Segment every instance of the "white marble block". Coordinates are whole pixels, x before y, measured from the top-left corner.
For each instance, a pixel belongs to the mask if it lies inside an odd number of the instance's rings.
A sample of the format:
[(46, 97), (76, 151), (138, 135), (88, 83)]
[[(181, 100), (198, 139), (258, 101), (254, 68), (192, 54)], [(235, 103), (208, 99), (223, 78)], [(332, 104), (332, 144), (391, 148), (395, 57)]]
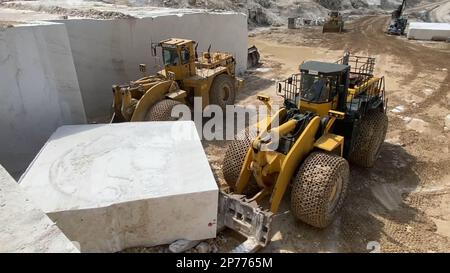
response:
[(21, 186), (71, 240), (80, 242), (81, 252), (115, 252), (129, 247), (150, 246), (170, 243), (178, 239), (198, 240), (216, 237), (218, 188), (192, 120), (177, 122), (146, 122), (110, 124), (62, 126), (52, 135), (20, 180)]
[(415, 22), (411, 22), (408, 28), (407, 37), (408, 39), (425, 40), (437, 40), (446, 41), (450, 36), (450, 23), (437, 23)]
[(16, 252), (39, 253), (47, 252), (54, 253), (73, 253), (80, 252), (74, 245), (43, 212), (38, 209), (4, 168), (0, 165), (0, 253), (7, 253)]

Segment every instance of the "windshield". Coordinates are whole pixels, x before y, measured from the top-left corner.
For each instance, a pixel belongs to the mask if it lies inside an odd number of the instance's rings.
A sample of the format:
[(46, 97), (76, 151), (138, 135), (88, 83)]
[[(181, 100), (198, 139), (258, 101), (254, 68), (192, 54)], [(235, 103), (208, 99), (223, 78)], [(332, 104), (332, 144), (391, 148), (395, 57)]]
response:
[(328, 102), (330, 96), (330, 92), (331, 88), (330, 79), (326, 77), (321, 77), (317, 75), (303, 74), (302, 76), (301, 99), (312, 102)]
[(164, 65), (167, 66), (175, 66), (179, 64), (179, 57), (175, 48), (163, 48), (163, 55)]

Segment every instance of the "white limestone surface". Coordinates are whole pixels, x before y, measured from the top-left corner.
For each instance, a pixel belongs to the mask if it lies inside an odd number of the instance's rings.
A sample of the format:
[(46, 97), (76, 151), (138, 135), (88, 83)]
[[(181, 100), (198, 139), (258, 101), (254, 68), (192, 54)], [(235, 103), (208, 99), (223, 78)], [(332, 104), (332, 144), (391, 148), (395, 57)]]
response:
[(65, 25), (46, 22), (42, 22), (38, 24), (18, 26), (4, 29), (0, 28), (0, 129), (0, 163), (14, 176), (24, 171), (51, 134), (61, 125), (86, 123), (86, 118), (71, 49)]
[(74, 245), (43, 212), (38, 209), (4, 168), (0, 164), (0, 253), (14, 253), (18, 252), (35, 253), (41, 253), (45, 252), (56, 253), (75, 253), (80, 251)]
[(437, 23), (415, 22), (411, 22), (409, 25), (407, 35), (408, 39), (425, 40), (439, 40), (446, 41), (450, 36), (450, 23)]
[(215, 237), (217, 216), (218, 189), (192, 120), (178, 122), (147, 122), (112, 124), (62, 126), (52, 135), (23, 176), (19, 184), (71, 240), (79, 242), (82, 252), (115, 252), (126, 248), (140, 246), (150, 246), (170, 243), (178, 239), (199, 240)]

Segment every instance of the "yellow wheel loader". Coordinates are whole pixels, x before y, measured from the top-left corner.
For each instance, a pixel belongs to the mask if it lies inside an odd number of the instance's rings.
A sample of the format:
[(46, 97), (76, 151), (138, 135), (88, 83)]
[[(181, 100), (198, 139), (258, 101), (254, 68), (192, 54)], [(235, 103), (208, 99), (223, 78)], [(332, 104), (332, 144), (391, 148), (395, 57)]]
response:
[[(278, 212), (282, 199), (290, 188), (290, 203), (292, 216), (314, 227), (323, 228), (330, 224), (343, 203), (349, 182), (349, 162), (365, 167), (372, 167), (378, 156), (387, 131), (386, 100), (384, 78), (373, 76), (375, 58), (352, 56), (347, 52), (342, 59), (335, 63), (309, 61), (300, 65), (300, 72), (277, 84), (277, 93), (284, 97), (284, 106), (278, 111), (240, 133), (227, 148), (223, 164), (223, 175), (231, 190), (222, 192), (220, 205), (221, 225), (237, 231), (249, 239), (241, 246), (239, 250), (251, 251), (266, 245), (270, 239), (270, 225), (273, 215)], [(259, 95), (258, 99), (266, 104), (269, 113), (272, 106), (268, 97)]]
[[(195, 42), (191, 40), (171, 38), (152, 45), (152, 54), (156, 56), (157, 47), (161, 47), (164, 69), (153, 75), (146, 75), (142, 78), (127, 84), (113, 86), (113, 107), (114, 111), (111, 122), (176, 120), (178, 118), (171, 116), (172, 108), (181, 103), (192, 105), (194, 97), (202, 97), (202, 109), (211, 103), (225, 109), (226, 105), (233, 105), (236, 92), (244, 82), (237, 78), (235, 73), (236, 61), (231, 54), (219, 52), (210, 53), (210, 49), (198, 56)], [(145, 74), (147, 69), (145, 64), (140, 64), (140, 70)]]
[(324, 33), (329, 32), (335, 32), (340, 33), (344, 31), (344, 22), (341, 14), (337, 11), (333, 11), (329, 13), (329, 17), (325, 23), (324, 23), (322, 32)]

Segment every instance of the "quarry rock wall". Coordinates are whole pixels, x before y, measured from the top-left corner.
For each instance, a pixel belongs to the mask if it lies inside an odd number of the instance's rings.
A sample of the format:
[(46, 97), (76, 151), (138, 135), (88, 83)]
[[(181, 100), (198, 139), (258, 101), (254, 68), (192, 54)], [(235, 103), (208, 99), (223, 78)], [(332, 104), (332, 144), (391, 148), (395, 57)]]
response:
[(63, 24), (40, 24), (19, 26), (5, 29), (0, 31), (0, 92), (1, 99), (0, 108), (0, 163), (14, 175), (26, 168), (32, 159), (55, 129), (64, 124), (77, 124), (86, 122), (85, 114), (67, 32)]
[(189, 12), (177, 14), (173, 12), (167, 13), (143, 14), (142, 18), (114, 19), (110, 20), (78, 19), (34, 22), (0, 30), (0, 94), (2, 98), (0, 106), (0, 125), (2, 129), (0, 136), (0, 163), (17, 178), (25, 169), (53, 131), (61, 125), (80, 124), (95, 120), (104, 122), (110, 114), (112, 101), (111, 86), (138, 79), (142, 75), (137, 66), (142, 63), (147, 63), (149, 72), (155, 72), (162, 67), (162, 59), (151, 57), (151, 43), (172, 37), (192, 39), (199, 43), (198, 52), (206, 51), (211, 43), (211, 51), (226, 51), (235, 55), (237, 62), (237, 73), (245, 72), (247, 59), (247, 20), (244, 14), (237, 13)]
[(63, 21), (67, 28), (79, 82), (88, 119), (93, 119), (109, 115), (112, 102), (111, 84), (119, 84), (138, 79), (142, 74), (139, 70), (139, 64), (146, 63), (150, 72), (155, 72), (162, 68), (162, 59), (159, 51), (158, 58), (151, 57), (151, 42), (157, 42), (170, 37), (192, 39), (199, 43), (198, 52), (206, 51), (211, 43), (211, 51), (226, 51), (235, 55), (237, 62), (237, 69), (239, 73), (245, 72), (247, 59), (247, 23), (245, 15), (237, 13), (189, 13), (180, 15), (169, 14), (137, 19), (97, 20), (84, 19)]

